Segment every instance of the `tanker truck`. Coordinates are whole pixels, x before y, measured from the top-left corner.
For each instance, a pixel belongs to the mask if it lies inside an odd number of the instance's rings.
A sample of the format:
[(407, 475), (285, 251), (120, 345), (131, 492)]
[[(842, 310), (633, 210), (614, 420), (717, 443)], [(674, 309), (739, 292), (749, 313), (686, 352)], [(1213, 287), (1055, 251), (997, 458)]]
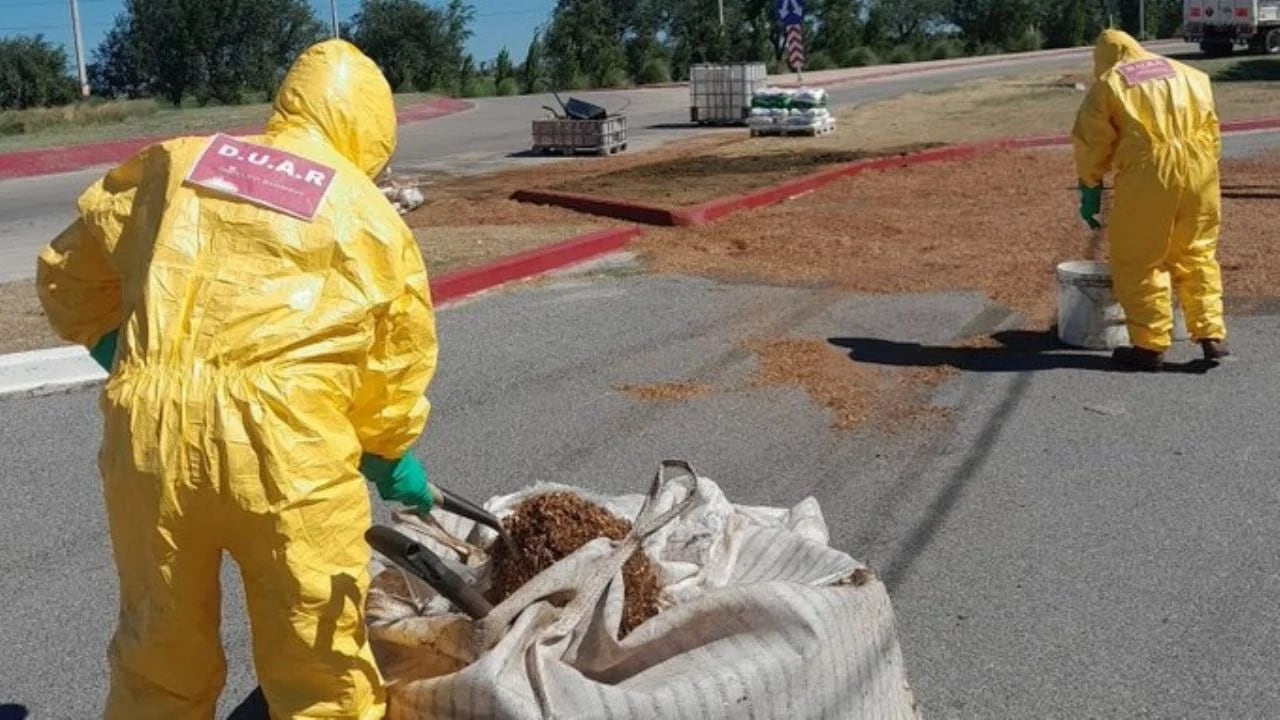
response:
[(1205, 55), (1216, 56), (1228, 55), (1238, 46), (1247, 48), (1251, 51), (1273, 55), (1280, 54), (1280, 0), (1184, 0), (1184, 37), (1188, 43), (1198, 43)]

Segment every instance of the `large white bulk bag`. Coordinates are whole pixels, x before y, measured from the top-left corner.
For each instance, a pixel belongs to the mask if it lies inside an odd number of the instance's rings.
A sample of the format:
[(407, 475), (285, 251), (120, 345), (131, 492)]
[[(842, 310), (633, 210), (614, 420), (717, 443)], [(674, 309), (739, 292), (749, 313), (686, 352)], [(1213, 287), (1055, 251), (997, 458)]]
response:
[[(524, 499), (540, 493), (569, 490), (635, 523), (633, 533), (621, 543), (597, 539), (542, 573), (494, 609), (486, 620), (475, 622), (450, 610), (448, 604), (397, 568), (379, 567), (367, 606), (371, 640), (389, 687), (389, 718), (615, 718), (709, 719), (776, 718), (918, 718), (905, 671), (891, 604), (884, 585), (860, 562), (828, 546), (828, 533), (819, 505), (810, 497), (789, 510), (731, 504), (713, 481), (697, 477), (685, 463), (664, 463), (647, 496), (600, 496), (582, 489), (546, 483), (487, 503), (487, 508), (501, 517)], [(399, 514), (396, 528), (432, 549), (483, 586), (486, 579), (484, 549), (495, 540), (491, 531), (442, 512), (423, 520)], [(622, 564), (643, 544), (663, 587), (663, 611), (618, 640), (623, 603)]]

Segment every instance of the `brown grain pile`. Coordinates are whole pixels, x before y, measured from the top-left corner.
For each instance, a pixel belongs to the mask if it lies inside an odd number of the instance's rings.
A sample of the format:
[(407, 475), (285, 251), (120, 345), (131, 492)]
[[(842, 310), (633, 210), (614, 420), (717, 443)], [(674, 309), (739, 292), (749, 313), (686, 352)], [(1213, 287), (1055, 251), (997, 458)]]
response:
[(616, 390), (627, 394), (638, 401), (650, 403), (677, 402), (686, 401), (709, 394), (712, 389), (704, 385), (694, 385), (683, 383), (661, 383), (650, 385), (639, 386), (633, 385), (625, 385), (617, 386)]
[(874, 416), (877, 429), (889, 432), (920, 428), (948, 417), (946, 409), (929, 407), (924, 404), (922, 393), (956, 374), (956, 369), (946, 366), (919, 368), (882, 368), (854, 361), (846, 353), (824, 341), (814, 340), (784, 339), (752, 344), (759, 357), (759, 368), (752, 384), (757, 387), (797, 386), (804, 389), (813, 401), (829, 409), (834, 416), (833, 425), (837, 430), (854, 430)]
[[(966, 163), (943, 163), (871, 173), (842, 181), (802, 199), (695, 229), (654, 230), (636, 244), (657, 271), (772, 282), (832, 284), (854, 292), (891, 293), (979, 290), (1044, 324), (1053, 316), (1056, 299), (1055, 264), (1084, 256), (1090, 236), (1076, 214), (1078, 199), (1073, 163), (1068, 152), (1043, 151), (1007, 154), (991, 153)], [(1274, 156), (1254, 162), (1223, 161), (1224, 228), (1220, 249), (1228, 297), (1274, 294), (1280, 282), (1280, 254), (1274, 251), (1273, 229), (1280, 225), (1280, 164)]]
[[(520, 550), (519, 556), (511, 556), (503, 543), (496, 544), (492, 556), (493, 583), (488, 598), (495, 603), (501, 602), (541, 572), (596, 538), (605, 537), (615, 541), (622, 540), (631, 530), (631, 523), (610, 514), (606, 510), (571, 493), (553, 491), (521, 502), (502, 523)], [(659, 588), (657, 577), (648, 558), (641, 548), (624, 565), (625, 604), (620, 632), (622, 637), (657, 613)]]

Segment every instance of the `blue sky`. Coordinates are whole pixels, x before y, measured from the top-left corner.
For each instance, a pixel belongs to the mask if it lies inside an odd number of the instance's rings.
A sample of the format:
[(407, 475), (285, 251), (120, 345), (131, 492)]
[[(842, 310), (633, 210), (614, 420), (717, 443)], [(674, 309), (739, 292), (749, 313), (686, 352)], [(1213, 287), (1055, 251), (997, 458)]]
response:
[[(522, 61), (535, 28), (546, 21), (554, 5), (554, 0), (471, 0), (470, 4), (475, 8), (476, 19), (472, 27), (474, 33), (469, 49), (478, 61), (493, 59), (504, 45), (509, 48), (516, 62)], [(0, 0), (0, 36), (23, 34), (42, 34), (51, 41), (65, 44), (74, 67), (69, 0)], [(82, 27), (86, 46), (86, 62), (92, 62), (92, 52), (110, 28), (123, 5), (123, 0), (79, 0)], [(358, 10), (360, 0), (338, 0), (339, 19), (346, 20)], [(330, 16), (330, 0), (309, 0), (321, 20), (328, 25)], [(431, 0), (430, 4), (439, 5), (442, 0)]]

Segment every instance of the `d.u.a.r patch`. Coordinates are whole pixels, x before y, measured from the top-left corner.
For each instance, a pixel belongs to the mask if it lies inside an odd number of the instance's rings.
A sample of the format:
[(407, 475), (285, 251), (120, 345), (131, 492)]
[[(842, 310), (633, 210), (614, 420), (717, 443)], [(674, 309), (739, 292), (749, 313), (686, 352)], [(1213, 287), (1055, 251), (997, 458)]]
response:
[(217, 133), (188, 174), (187, 182), (218, 193), (250, 202), (309, 222), (314, 220), (334, 180), (334, 169), (285, 151), (243, 141)]
[(1160, 80), (1176, 78), (1176, 71), (1170, 62), (1161, 58), (1153, 58), (1129, 63), (1118, 66), (1116, 70), (1125, 81), (1128, 88)]

